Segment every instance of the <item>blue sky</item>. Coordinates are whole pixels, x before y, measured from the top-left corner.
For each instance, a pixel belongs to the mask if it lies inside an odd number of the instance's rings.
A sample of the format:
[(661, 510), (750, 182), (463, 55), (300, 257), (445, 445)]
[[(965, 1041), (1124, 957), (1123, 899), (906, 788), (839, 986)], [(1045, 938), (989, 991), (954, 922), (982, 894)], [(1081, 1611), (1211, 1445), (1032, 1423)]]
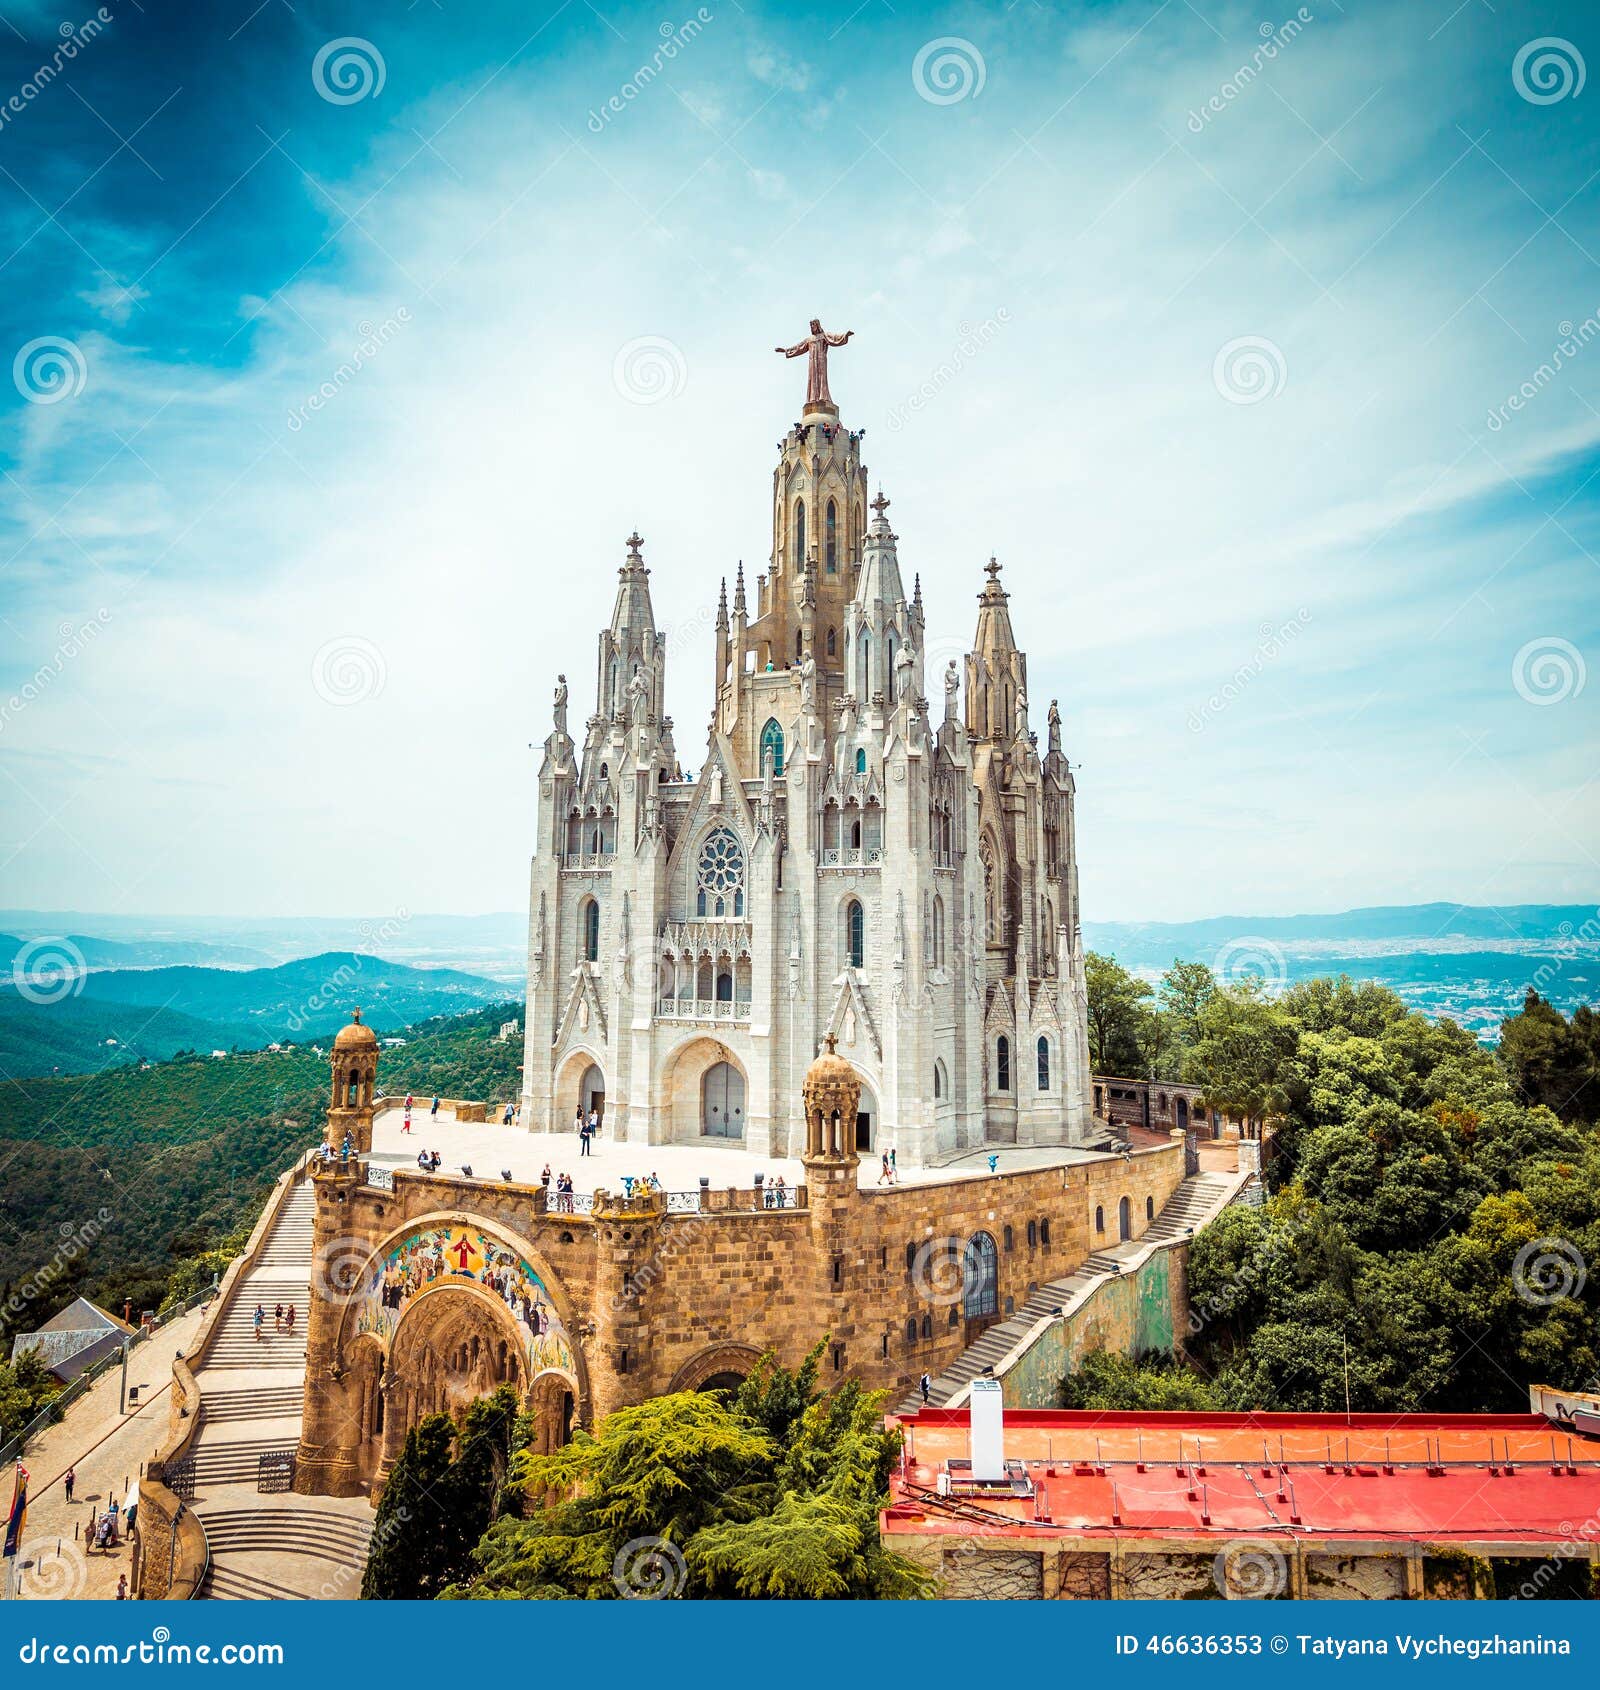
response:
[[(581, 715), (628, 530), (644, 533), (682, 757), (703, 753), (719, 576), (763, 567), (774, 443), (799, 411), (801, 378), (772, 354), (814, 315), (857, 336), (834, 360), (834, 393), (891, 500), (905, 568), (921, 572), (936, 666), (970, 638), (984, 559), (1001, 557), (1038, 704), (1058, 697), (1078, 772), (1084, 910), (1098, 919), (1290, 912), (1441, 898), (1474, 903), (1599, 900), (1600, 455), (1600, 32), (1591, 7), (1427, 0), (1256, 9), (1208, 0), (1089, 5), (627, 8), (440, 3), (107, 6), (111, 22), (0, 0), (0, 470), (0, 779), (5, 904), (98, 911), (269, 914), (512, 909), (524, 901), (536, 762), (556, 670), (567, 669)], [(78, 45), (43, 83), (66, 19)]]

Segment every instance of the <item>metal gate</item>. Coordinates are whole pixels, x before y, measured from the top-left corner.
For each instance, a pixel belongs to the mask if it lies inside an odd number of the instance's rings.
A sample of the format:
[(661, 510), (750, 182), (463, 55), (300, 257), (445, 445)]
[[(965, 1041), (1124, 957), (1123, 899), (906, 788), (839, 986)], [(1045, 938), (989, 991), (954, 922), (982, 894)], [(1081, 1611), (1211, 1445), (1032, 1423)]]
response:
[(257, 1493), (270, 1493), (287, 1492), (292, 1489), (295, 1470), (295, 1450), (289, 1450), (263, 1452), (258, 1459)]

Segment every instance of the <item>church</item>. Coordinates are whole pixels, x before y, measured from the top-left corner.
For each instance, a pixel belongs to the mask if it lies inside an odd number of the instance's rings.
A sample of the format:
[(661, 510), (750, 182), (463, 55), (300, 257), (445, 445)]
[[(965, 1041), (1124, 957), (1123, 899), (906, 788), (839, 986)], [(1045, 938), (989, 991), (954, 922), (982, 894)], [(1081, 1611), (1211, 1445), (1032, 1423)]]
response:
[(748, 588), (741, 563), (717, 604), (708, 738), (699, 770), (683, 769), (665, 706), (667, 643), (655, 620), (641, 537), (628, 537), (611, 622), (598, 634), (593, 707), (574, 739), (563, 675), (539, 774), (538, 834), (531, 879), (522, 1123), (534, 1132), (559, 1131), (594, 1111), (608, 1139), (643, 1145), (731, 1139), (759, 1158), (803, 1154), (802, 1079), (829, 1037), (861, 1082), (854, 1149), (914, 1169), (990, 1146), (1079, 1146), (1093, 1133), (1072, 778), (1054, 701), (1041, 747), (998, 562), (989, 559), (964, 669), (925, 674), (928, 616), (919, 579), (899, 557), (886, 496), (870, 497), (860, 431), (845, 427), (828, 388), (828, 352), (849, 340), (812, 322), (809, 336), (779, 352), (809, 360), (804, 410), (778, 446), (768, 566)]

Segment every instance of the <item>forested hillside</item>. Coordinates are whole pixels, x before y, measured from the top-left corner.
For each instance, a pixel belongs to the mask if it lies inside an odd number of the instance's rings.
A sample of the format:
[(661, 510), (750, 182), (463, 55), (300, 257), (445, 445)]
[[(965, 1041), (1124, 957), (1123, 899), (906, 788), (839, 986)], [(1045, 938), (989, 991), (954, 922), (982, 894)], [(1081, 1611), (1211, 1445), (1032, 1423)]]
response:
[(1174, 968), (1155, 995), (1141, 989), (1108, 958), (1096, 957), (1091, 973), (1091, 1035), (1103, 1049), (1159, 1054), (1160, 1067), (1201, 1085), (1210, 1103), (1276, 1124), (1277, 1155), (1267, 1170), (1273, 1193), (1261, 1210), (1234, 1206), (1195, 1240), (1189, 1271), (1192, 1371), (1153, 1361), (1137, 1369), (1096, 1360), (1066, 1384), (1064, 1400), (1079, 1406), (1166, 1406), (1177, 1396), (1201, 1406), (1334, 1411), (1364, 1410), (1512, 1410), (1526, 1407), (1529, 1383), (1591, 1387), (1600, 1370), (1600, 1020), (1584, 1007), (1567, 1019), (1531, 990), (1491, 1053), (1455, 1025), (1411, 1014), (1391, 991), (1346, 980), (1305, 982), (1271, 1002), (1255, 991), (1221, 987), (1193, 964)]
[[(330, 1087), (327, 1057), (307, 1047), (286, 1052), (184, 1057), (138, 1069), (7, 1081), (0, 1092), (0, 1338), (36, 1327), (77, 1294), (119, 1310), (126, 1297), (139, 1309), (157, 1307), (170, 1291), (200, 1282), (194, 1259), (248, 1231), (273, 1180), (321, 1135)], [(381, 1088), (504, 1100), (520, 1085), (521, 1040), (496, 1037), (517, 1006), (500, 1003), (465, 1015), (437, 1018), (406, 1029), (407, 1045), (382, 1053)]]

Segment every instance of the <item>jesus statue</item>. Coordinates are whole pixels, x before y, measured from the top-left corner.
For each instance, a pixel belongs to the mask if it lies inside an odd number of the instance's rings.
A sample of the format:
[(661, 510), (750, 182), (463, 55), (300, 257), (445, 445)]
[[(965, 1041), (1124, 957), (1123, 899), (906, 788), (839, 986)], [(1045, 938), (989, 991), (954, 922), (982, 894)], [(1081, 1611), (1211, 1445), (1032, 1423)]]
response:
[(819, 319), (810, 320), (810, 334), (792, 347), (776, 347), (775, 351), (790, 359), (808, 354), (808, 380), (805, 404), (807, 408), (817, 405), (833, 407), (827, 376), (828, 348), (846, 345), (854, 331), (848, 331), (841, 335), (824, 332)]

